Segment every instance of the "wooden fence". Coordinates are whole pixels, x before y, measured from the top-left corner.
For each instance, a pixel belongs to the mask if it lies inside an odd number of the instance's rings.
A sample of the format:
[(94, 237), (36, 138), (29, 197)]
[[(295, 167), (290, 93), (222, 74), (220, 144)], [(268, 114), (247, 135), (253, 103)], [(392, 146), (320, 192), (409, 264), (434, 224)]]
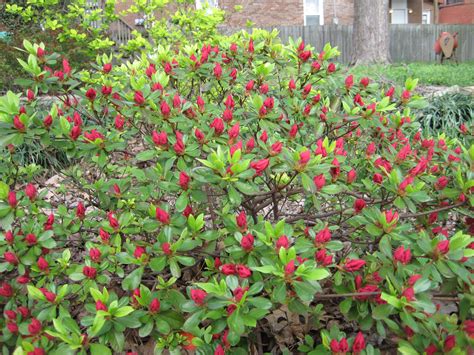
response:
[[(409, 24), (405, 25), (390, 25), (390, 51), (392, 62), (434, 62), (436, 58), (433, 48), (435, 42), (441, 32), (446, 31), (451, 33), (458, 32), (459, 46), (456, 53), (459, 61), (470, 61), (474, 60), (474, 25), (434, 25)], [(319, 51), (328, 41), (333, 46), (337, 46), (341, 52), (340, 61), (346, 63), (350, 61), (352, 42), (352, 26), (348, 25), (326, 25), (322, 26), (298, 26), (276, 27), (279, 30), (281, 39), (286, 42), (290, 36), (296, 39), (301, 37), (307, 43), (312, 45)], [(238, 30), (228, 28), (223, 31), (227, 33)], [(273, 28), (265, 28), (270, 30)]]

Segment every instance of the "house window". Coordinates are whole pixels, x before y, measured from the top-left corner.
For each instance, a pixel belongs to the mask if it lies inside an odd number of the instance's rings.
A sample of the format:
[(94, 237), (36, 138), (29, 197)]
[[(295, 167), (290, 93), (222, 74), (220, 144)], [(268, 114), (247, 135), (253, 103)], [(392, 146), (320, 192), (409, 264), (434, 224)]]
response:
[(304, 0), (304, 25), (324, 25), (323, 4), (323, 0)]
[(196, 8), (199, 9), (203, 8), (206, 4), (207, 3), (210, 8), (217, 8), (218, 6), (218, 0), (196, 0)]
[(422, 24), (430, 24), (431, 22), (431, 11), (423, 11), (422, 16)]
[(407, 24), (408, 22), (408, 15), (407, 0), (392, 0), (391, 3), (391, 8), (389, 11), (391, 15), (391, 23), (394, 24)]
[(446, 0), (446, 5), (448, 5), (462, 3), (465, 1), (463, 0)]

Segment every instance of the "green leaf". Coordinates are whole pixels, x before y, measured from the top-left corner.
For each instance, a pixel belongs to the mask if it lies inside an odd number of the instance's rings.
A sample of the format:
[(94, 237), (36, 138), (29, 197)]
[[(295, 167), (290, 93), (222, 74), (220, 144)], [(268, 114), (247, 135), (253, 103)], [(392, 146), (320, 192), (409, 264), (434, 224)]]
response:
[(105, 319), (104, 317), (100, 315), (96, 315), (94, 319), (92, 327), (90, 329), (90, 335), (93, 336), (97, 335), (105, 324)]
[(302, 275), (304, 279), (306, 279), (310, 281), (316, 281), (321, 280), (328, 277), (330, 274), (328, 270), (323, 268), (315, 268), (317, 269), (312, 269), (306, 270), (304, 274)]
[(249, 298), (248, 297), (247, 302), (251, 304), (257, 308), (264, 309), (270, 309), (272, 306), (272, 302), (269, 300), (263, 297), (257, 297), (253, 298)]
[(33, 299), (45, 301), (46, 299), (42, 292), (37, 288), (31, 285), (27, 285), (27, 289), (29, 294)]
[(145, 268), (141, 267), (133, 271), (126, 277), (125, 278), (122, 283), (122, 287), (124, 290), (128, 290), (130, 291), (137, 288), (139, 285), (141, 281), (142, 276), (143, 276), (144, 269)]
[(157, 156), (157, 154), (155, 150), (146, 150), (141, 152), (136, 155), (136, 159), (139, 161), (146, 161), (151, 160)]
[(153, 321), (149, 321), (139, 329), (139, 336), (142, 338), (146, 337), (150, 334), (153, 329), (154, 325)]
[(6, 200), (8, 196), (9, 190), (9, 186), (3, 182), (1, 180), (0, 182), (0, 200)]
[(389, 304), (395, 307), (396, 308), (401, 308), (402, 304), (402, 302), (396, 297), (391, 295), (384, 292), (382, 292), (381, 297), (384, 300)]
[(347, 298), (339, 304), (340, 311), (344, 314), (348, 314), (350, 309), (352, 305), (352, 300), (351, 298)]
[(91, 355), (111, 355), (112, 353), (110, 349), (104, 345), (96, 343), (92, 343), (91, 345), (90, 343), (90, 351)]
[(165, 267), (167, 263), (167, 257), (165, 256), (159, 256), (161, 257), (152, 258), (149, 265), (150, 265), (150, 267), (154, 272), (158, 272), (162, 271)]
[(276, 270), (274, 266), (272, 265), (264, 265), (266, 266), (254, 267), (250, 268), (255, 271), (257, 271), (265, 274), (272, 273)]
[(113, 316), (117, 318), (125, 317), (126, 316), (134, 311), (134, 309), (133, 308), (129, 306), (119, 308), (117, 311), (114, 312)]

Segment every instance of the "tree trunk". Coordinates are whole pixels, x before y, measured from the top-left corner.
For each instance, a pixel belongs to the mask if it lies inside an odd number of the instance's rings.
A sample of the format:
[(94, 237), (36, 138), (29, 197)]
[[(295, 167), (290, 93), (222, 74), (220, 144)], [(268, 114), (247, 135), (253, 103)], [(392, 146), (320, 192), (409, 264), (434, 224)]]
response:
[(354, 14), (353, 37), (353, 45), (351, 65), (381, 63), (387, 63), (390, 61), (389, 46), (389, 0), (354, 0)]
[(434, 8), (433, 22), (431, 23), (435, 24), (438, 24), (439, 22), (439, 4), (438, 0), (434, 0), (433, 2)]

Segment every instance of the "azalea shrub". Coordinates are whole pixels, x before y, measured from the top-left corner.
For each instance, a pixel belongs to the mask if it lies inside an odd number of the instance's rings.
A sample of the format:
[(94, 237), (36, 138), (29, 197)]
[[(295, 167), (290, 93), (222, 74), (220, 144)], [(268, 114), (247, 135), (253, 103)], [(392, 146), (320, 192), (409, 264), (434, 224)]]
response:
[[(31, 76), (22, 94), (9, 93), (0, 99), (0, 256), (0, 303), (2, 307), (0, 342), (4, 353), (27, 354), (92, 353), (196, 352), (201, 354), (292, 353), (325, 354), (378, 354), (393, 348), (404, 354), (464, 354), (474, 342), (472, 265), (474, 252), (472, 216), (474, 147), (464, 144), (472, 141), (472, 127), (462, 127), (463, 140), (423, 132), (411, 111), (423, 101), (414, 92), (417, 81), (409, 78), (404, 87), (385, 87), (367, 77), (347, 76), (334, 61), (339, 51), (329, 45), (317, 50), (299, 40), (283, 45), (276, 33), (256, 30), (251, 34), (240, 32), (217, 42), (185, 47), (178, 51), (163, 46), (132, 61), (120, 62), (104, 54), (87, 70), (76, 70), (68, 61), (39, 44), (24, 43), (29, 59), (19, 62)], [(35, 164), (19, 165), (16, 148), (25, 144), (65, 153), (71, 165), (59, 171), (45, 171)]]

